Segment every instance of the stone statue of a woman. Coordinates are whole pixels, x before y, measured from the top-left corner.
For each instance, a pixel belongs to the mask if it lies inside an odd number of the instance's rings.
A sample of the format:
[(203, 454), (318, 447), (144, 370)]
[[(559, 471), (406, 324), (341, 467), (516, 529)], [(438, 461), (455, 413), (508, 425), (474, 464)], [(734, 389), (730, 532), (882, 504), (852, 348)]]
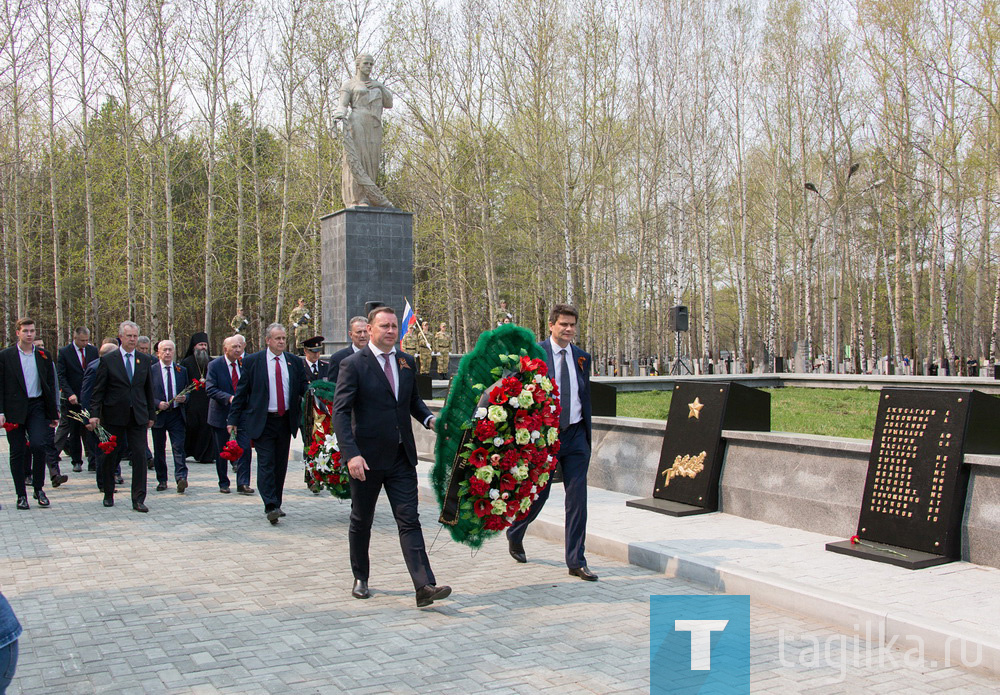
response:
[(374, 60), (370, 54), (359, 54), (355, 61), (356, 71), (353, 77), (343, 82), (340, 91), (339, 104), (332, 117), (343, 126), (344, 159), (342, 169), (342, 193), (345, 207), (366, 206), (393, 207), (375, 183), (378, 175), (382, 149), (382, 110), (392, 108), (392, 95), (385, 85), (371, 77)]

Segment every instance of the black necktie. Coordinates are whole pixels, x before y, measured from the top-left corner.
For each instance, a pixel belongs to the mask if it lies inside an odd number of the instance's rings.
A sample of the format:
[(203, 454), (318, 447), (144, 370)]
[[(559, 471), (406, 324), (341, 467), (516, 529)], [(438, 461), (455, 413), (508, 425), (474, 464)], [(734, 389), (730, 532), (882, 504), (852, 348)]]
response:
[(562, 358), (560, 367), (559, 384), (561, 409), (560, 420), (560, 430), (564, 430), (570, 425), (570, 412), (572, 403), (570, 381), (570, 374), (568, 366), (568, 362), (567, 349), (559, 351)]
[(173, 398), (173, 388), (172, 381), (170, 373), (170, 369), (168, 366), (165, 371), (166, 391), (167, 398), (168, 404)]
[(312, 371), (314, 375), (318, 376), (318, 366), (315, 362), (312, 366)]

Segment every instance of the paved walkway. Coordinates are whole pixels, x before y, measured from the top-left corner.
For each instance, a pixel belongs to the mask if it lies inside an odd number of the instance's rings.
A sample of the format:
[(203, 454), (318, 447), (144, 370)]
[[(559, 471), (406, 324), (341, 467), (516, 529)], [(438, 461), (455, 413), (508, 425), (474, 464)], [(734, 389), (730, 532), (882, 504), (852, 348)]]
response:
[[(104, 509), (90, 476), (72, 473), (70, 483), (48, 493), (53, 507), (16, 512), (9, 475), (0, 475), (0, 585), (25, 625), (20, 665), (10, 694), (157, 693), (576, 693), (649, 692), (648, 623), (650, 594), (706, 594), (704, 586), (600, 555), (597, 541), (589, 559), (602, 581), (588, 584), (566, 575), (560, 545), (533, 535), (528, 538), (529, 565), (513, 564), (501, 539), (491, 542), (475, 555), (436, 531), (432, 506), (423, 504), (430, 554), (439, 582), (453, 585), (454, 597), (423, 610), (417, 610), (386, 503), (379, 508), (372, 546), (372, 600), (351, 599), (347, 543), (348, 504), (307, 492), (295, 467), (289, 474), (285, 505), (288, 517), (274, 528), (265, 521), (259, 498), (217, 494), (212, 466), (192, 464), (192, 484), (186, 494), (150, 492), (148, 516), (132, 513), (124, 495), (116, 508)], [(998, 692), (1000, 680), (956, 668), (904, 662), (904, 652), (854, 642), (822, 622), (755, 603), (752, 627), (753, 693)], [(6, 456), (0, 456), (0, 470), (7, 471)]]

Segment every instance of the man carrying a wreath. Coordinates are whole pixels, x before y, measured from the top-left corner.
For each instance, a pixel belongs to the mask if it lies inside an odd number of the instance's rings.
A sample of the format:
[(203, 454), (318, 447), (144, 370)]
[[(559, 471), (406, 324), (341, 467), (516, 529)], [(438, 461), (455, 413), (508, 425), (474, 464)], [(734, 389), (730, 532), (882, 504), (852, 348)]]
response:
[[(550, 312), (549, 321), (550, 337), (539, 343), (545, 352), (549, 376), (558, 386), (561, 410), (559, 428), (560, 451), (557, 458), (562, 469), (565, 492), (565, 558), (570, 574), (586, 581), (595, 581), (599, 578), (587, 566), (584, 552), (587, 515), (587, 480), (591, 451), (591, 418), (590, 389), (591, 355), (571, 343), (577, 335), (578, 310), (569, 304), (556, 304)], [(549, 495), (551, 485), (544, 488), (524, 519), (514, 522), (507, 531), (510, 555), (520, 564), (527, 561), (522, 541), (528, 526), (537, 517)]]

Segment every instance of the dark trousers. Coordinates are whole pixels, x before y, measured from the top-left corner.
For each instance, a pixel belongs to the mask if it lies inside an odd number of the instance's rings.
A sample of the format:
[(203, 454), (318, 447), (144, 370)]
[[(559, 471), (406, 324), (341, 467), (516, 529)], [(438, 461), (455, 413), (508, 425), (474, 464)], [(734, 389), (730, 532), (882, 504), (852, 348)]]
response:
[(398, 530), (400, 545), (407, 568), (416, 589), (435, 582), (426, 551), (417, 508), (418, 497), (416, 469), (409, 462), (401, 443), (391, 467), (384, 469), (373, 469), (365, 472), (366, 481), (350, 478), (351, 498), (352, 502), (349, 531), (350, 557), (354, 578), (367, 581), (369, 577), (369, 549), (372, 524), (380, 491), (384, 486)]
[[(586, 437), (585, 425), (581, 422), (570, 426), (560, 433), (560, 449), (558, 460), (562, 467), (565, 490), (565, 562), (570, 569), (586, 566), (585, 545), (587, 514), (587, 474), (589, 467), (591, 450)], [(507, 532), (508, 540), (521, 544), (528, 526), (537, 517), (549, 496), (551, 483), (541, 492), (524, 519), (513, 523)]]
[(48, 463), (50, 474), (54, 475), (59, 473), (59, 461), (61, 452), (66, 453), (70, 458), (73, 465), (82, 465), (84, 452), (89, 466), (96, 466), (96, 435), (88, 430), (83, 423), (69, 416), (69, 412), (80, 412), (79, 408), (64, 402), (59, 424), (55, 432), (55, 445)]
[[(251, 459), (251, 448), (249, 439), (237, 429), (236, 443), (242, 448), (244, 453), (235, 465), (236, 470), (237, 486), (250, 487), (251, 473), (250, 469)], [(220, 488), (230, 487), (230, 480), (228, 474), (230, 462), (217, 456), (216, 464)], [(218, 451), (220, 452), (229, 440), (230, 436), (227, 428), (213, 427)]]
[(290, 417), (287, 412), (282, 416), (268, 414), (263, 432), (260, 437), (254, 440), (254, 447), (257, 453), (258, 487), (266, 512), (281, 507), (283, 490), (287, 469), (291, 436)]
[(46, 451), (53, 445), (53, 431), (46, 417), (43, 399), (39, 398), (29, 399), (25, 422), (7, 433), (10, 452), (9, 463), (17, 497), (27, 497), (25, 480), (28, 467), (25, 454), (28, 454), (33, 487), (36, 492), (44, 487)]
[(154, 467), (158, 483), (167, 483), (168, 475), (165, 452), (167, 435), (169, 432), (174, 466), (174, 477), (175, 481), (188, 478), (188, 470), (185, 460), (185, 436), (186, 426), (179, 410), (174, 408), (158, 412), (152, 432)]
[(105, 498), (112, 498), (115, 487), (114, 474), (127, 447), (132, 462), (131, 469), (131, 500), (133, 504), (143, 503), (146, 497), (147, 477), (147, 469), (145, 463), (145, 454), (147, 447), (147, 424), (122, 426), (104, 425), (109, 434), (116, 436), (117, 446), (111, 453), (102, 457), (98, 474), (102, 484)]

